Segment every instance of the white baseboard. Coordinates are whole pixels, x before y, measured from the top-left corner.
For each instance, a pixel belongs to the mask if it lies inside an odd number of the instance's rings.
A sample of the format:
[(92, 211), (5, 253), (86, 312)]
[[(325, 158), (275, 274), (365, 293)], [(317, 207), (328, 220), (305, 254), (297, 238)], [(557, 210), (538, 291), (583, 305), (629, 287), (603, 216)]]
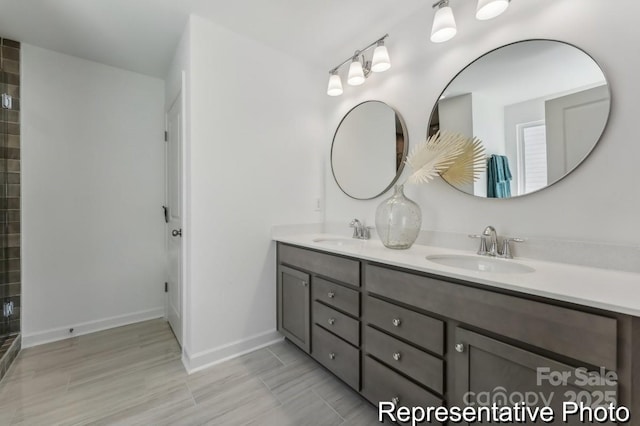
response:
[(272, 330), (259, 334), (218, 347), (205, 351), (203, 351), (190, 355), (185, 348), (183, 352), (182, 361), (188, 373), (188, 375), (220, 363), (273, 344), (283, 340), (283, 336), (275, 330)]
[[(62, 327), (29, 334), (23, 334), (22, 339), (22, 347), (26, 348), (53, 342), (108, 329), (122, 326), (153, 319), (162, 318), (166, 315), (164, 307), (160, 307), (154, 309), (118, 316), (96, 320), (78, 324), (69, 325)], [(73, 328), (73, 333), (68, 332)]]

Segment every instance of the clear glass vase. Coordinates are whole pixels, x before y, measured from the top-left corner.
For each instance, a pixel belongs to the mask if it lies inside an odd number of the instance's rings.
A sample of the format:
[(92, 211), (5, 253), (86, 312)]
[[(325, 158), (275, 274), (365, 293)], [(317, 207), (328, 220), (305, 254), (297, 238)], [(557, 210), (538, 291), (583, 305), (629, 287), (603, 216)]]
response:
[(405, 196), (403, 190), (403, 185), (396, 185), (394, 188), (394, 194), (389, 198), (383, 201), (377, 208), (375, 222), (378, 235), (382, 242), (387, 248), (394, 249), (407, 249), (411, 247), (417, 238), (421, 228), (421, 209), (416, 203)]

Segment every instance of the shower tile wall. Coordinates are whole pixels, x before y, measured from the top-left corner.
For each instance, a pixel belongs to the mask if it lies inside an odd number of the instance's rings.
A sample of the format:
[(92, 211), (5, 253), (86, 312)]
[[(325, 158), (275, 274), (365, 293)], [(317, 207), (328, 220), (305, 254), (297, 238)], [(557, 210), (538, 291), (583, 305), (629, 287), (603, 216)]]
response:
[(6, 303), (13, 302), (13, 313), (8, 317), (4, 317), (4, 308), (0, 312), (0, 337), (20, 333), (21, 286), (20, 259), (20, 120), (20, 43), (12, 40), (1, 38), (0, 67), (2, 92), (12, 96), (12, 106), (10, 110), (4, 109), (0, 112), (0, 149), (0, 306), (4, 307)]

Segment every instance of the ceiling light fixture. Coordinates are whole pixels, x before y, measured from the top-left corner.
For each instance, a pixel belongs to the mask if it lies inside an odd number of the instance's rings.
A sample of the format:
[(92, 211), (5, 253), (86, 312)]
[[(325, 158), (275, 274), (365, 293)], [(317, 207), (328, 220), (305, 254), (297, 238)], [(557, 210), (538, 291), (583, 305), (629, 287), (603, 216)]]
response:
[[(439, 0), (431, 6), (436, 10), (434, 17), (430, 40), (435, 43), (440, 43), (445, 42), (453, 38), (457, 32), (457, 27), (452, 8), (449, 5), (450, 0)], [(476, 19), (483, 21), (495, 18), (505, 12), (509, 5), (511, 0), (477, 0)]]
[(457, 32), (457, 28), (453, 12), (449, 4), (449, 0), (441, 0), (433, 4), (432, 8), (437, 8), (434, 18), (431, 35), (431, 42), (438, 43), (445, 42), (453, 38)]
[[(389, 36), (386, 33), (384, 36), (363, 48), (355, 51), (354, 55), (339, 64), (329, 71), (330, 77), (327, 92), (328, 96), (338, 96), (343, 93), (342, 82), (339, 73), (339, 68), (349, 62), (350, 64), (347, 79), (348, 84), (353, 86), (362, 85), (372, 72), (383, 72), (389, 69), (391, 65), (388, 51), (384, 43), (385, 39)], [(371, 61), (367, 60), (364, 53), (375, 46)]]

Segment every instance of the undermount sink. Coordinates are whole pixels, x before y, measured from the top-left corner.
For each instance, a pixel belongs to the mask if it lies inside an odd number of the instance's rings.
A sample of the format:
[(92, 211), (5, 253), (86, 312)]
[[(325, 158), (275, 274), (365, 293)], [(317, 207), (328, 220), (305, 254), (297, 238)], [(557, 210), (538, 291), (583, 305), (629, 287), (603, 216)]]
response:
[(535, 269), (523, 264), (509, 260), (492, 258), (477, 256), (448, 254), (444, 255), (431, 255), (426, 257), (427, 260), (441, 265), (479, 272), (500, 273), (527, 273), (534, 272)]
[(325, 237), (313, 239), (313, 242), (318, 243), (334, 246), (351, 247), (361, 246), (364, 240), (355, 239), (351, 238), (331, 237)]

